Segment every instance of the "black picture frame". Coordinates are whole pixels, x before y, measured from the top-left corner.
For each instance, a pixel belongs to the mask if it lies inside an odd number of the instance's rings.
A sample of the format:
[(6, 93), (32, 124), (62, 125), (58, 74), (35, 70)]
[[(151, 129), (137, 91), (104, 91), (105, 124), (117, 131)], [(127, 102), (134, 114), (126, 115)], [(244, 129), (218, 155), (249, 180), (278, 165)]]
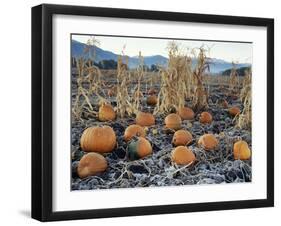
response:
[[(197, 14), (170, 12), (150, 11), (126, 9), (73, 6), (43, 4), (32, 8), (32, 218), (42, 221), (71, 220), (76, 219), (115, 217), (143, 215), (203, 211), (266, 207), (270, 207), (274, 206), (274, 19), (260, 18)], [(52, 100), (53, 96), (52, 89), (52, 20), (54, 14), (93, 16), (103, 17), (120, 18), (143, 19), (205, 23), (232, 25), (242, 25), (263, 27), (267, 27), (267, 140), (267, 198), (255, 200), (200, 203), (188, 204), (175, 204), (155, 206), (85, 210), (79, 210), (56, 212), (52, 211), (52, 202), (53, 198), (52, 191), (52, 115), (53, 105)]]

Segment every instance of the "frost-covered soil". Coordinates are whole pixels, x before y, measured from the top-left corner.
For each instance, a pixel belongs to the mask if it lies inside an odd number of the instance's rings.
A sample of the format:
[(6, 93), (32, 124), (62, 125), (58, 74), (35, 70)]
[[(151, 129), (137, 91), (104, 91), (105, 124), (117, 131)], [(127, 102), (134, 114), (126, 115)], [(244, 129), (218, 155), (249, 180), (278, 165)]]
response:
[[(126, 127), (134, 123), (134, 117), (128, 117), (111, 122), (100, 122), (95, 118), (84, 119), (84, 122), (72, 120), (72, 148), (71, 152), (72, 160), (72, 190), (81, 190), (113, 188), (147, 187), (160, 186), (183, 185), (206, 184), (214, 184), (240, 182), (251, 182), (251, 160), (246, 161), (234, 160), (232, 152), (233, 143), (240, 138), (248, 142), (251, 149), (251, 131), (238, 129), (234, 127), (233, 120), (226, 111), (217, 105), (217, 101), (223, 98), (227, 99), (229, 105), (236, 105), (243, 107), (238, 99), (226, 95), (217, 88), (213, 88), (209, 100), (209, 107), (208, 111), (212, 113), (214, 121), (208, 125), (203, 125), (198, 122), (198, 114), (193, 121), (183, 121), (183, 128), (191, 132), (193, 136), (193, 141), (189, 147), (196, 155), (196, 162), (190, 166), (178, 166), (172, 163), (170, 159), (170, 154), (173, 147), (171, 143), (173, 134), (164, 128), (164, 115), (160, 115), (156, 116), (156, 125), (147, 129), (147, 139), (151, 142), (153, 149), (153, 154), (143, 159), (134, 161), (127, 160), (126, 151), (127, 145), (122, 138)], [(105, 155), (108, 162), (108, 169), (103, 174), (82, 179), (77, 176), (77, 167), (79, 160), (85, 153), (81, 150), (79, 142), (83, 130), (88, 126), (107, 125), (112, 127), (116, 133), (118, 145), (113, 152)], [(213, 151), (205, 151), (197, 146), (197, 142), (200, 136), (206, 133), (214, 133), (219, 140), (219, 147)], [(143, 99), (143, 110), (153, 112), (153, 109), (145, 105), (145, 99)], [(117, 105), (112, 99), (112, 106)], [(75, 92), (71, 97), (75, 98)]]

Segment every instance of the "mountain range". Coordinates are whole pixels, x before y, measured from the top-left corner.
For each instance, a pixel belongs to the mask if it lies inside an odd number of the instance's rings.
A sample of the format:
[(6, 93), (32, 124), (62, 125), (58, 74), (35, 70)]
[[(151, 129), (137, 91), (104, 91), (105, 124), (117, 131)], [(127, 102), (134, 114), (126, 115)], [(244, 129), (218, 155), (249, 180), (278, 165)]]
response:
[[(211, 73), (216, 74), (220, 73), (231, 68), (232, 68), (232, 63), (221, 59), (211, 58), (210, 71)], [(110, 51), (104, 50), (98, 47), (95, 47), (95, 61), (98, 62), (104, 60), (112, 60), (117, 61), (119, 55)], [(157, 65), (157, 64), (161, 65), (166, 66), (168, 62), (168, 58), (165, 57), (161, 55), (154, 55), (152, 56), (145, 56), (144, 59), (144, 64), (150, 67), (150, 66), (154, 64)], [(87, 55), (85, 56), (84, 49), (86, 48), (86, 44), (79, 42), (75, 40), (72, 40), (71, 46), (72, 50), (72, 57), (82, 57), (82, 56), (87, 57)], [(139, 65), (139, 61), (138, 57), (134, 56), (132, 57), (128, 56), (128, 64), (129, 68), (135, 68)], [(236, 68), (247, 67), (251, 66), (250, 64), (246, 63), (236, 64)], [(194, 57), (192, 60), (192, 66), (196, 65), (196, 60)]]

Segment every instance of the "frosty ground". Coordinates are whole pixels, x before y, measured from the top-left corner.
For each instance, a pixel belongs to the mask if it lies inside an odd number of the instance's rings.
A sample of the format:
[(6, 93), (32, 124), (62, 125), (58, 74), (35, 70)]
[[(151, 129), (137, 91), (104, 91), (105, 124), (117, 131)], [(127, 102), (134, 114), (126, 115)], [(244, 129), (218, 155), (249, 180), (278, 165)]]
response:
[[(227, 95), (227, 89), (223, 89), (215, 85), (210, 88), (209, 103), (208, 111), (213, 115), (213, 123), (205, 125), (198, 122), (199, 111), (194, 120), (190, 121), (183, 121), (182, 128), (191, 132), (193, 136), (193, 141), (189, 146), (196, 156), (196, 162), (189, 166), (178, 166), (172, 163), (170, 158), (170, 154), (173, 148), (172, 143), (172, 139), (173, 135), (172, 131), (165, 129), (164, 121), (165, 115), (156, 115), (156, 125), (148, 128), (146, 137), (152, 145), (153, 149), (153, 154), (143, 159), (132, 161), (128, 160), (126, 152), (127, 144), (123, 139), (124, 131), (128, 125), (134, 124), (134, 116), (117, 119), (111, 122), (100, 122), (96, 117), (84, 118), (83, 121), (79, 120), (72, 120), (72, 148), (71, 152), (72, 162), (72, 177), (71, 190), (85, 190), (115, 188), (125, 188), (182, 185), (211, 184), (232, 183), (251, 182), (252, 175), (251, 168), (251, 160), (243, 161), (233, 159), (233, 143), (239, 139), (245, 140), (251, 149), (251, 131), (236, 128), (232, 117), (218, 104), (221, 99), (226, 99), (231, 107), (233, 105), (243, 107), (240, 100), (232, 95)], [(80, 159), (85, 153), (81, 150), (79, 141), (82, 134), (83, 130), (91, 126), (97, 126), (99, 125), (108, 125), (112, 127), (116, 134), (117, 138), (117, 145), (113, 152), (105, 154), (108, 164), (108, 169), (102, 174), (81, 179), (77, 176), (77, 166)], [(206, 151), (196, 145), (199, 137), (206, 133), (211, 133), (215, 134), (219, 141), (219, 146), (213, 151)], [(147, 106), (145, 97), (142, 97), (142, 111), (153, 112), (153, 107)], [(116, 104), (115, 100), (111, 98), (111, 103), (114, 107)], [(72, 98), (76, 96), (75, 89), (73, 89)], [(186, 100), (186, 106), (190, 106), (190, 101)], [(98, 111), (97, 104), (94, 110)]]

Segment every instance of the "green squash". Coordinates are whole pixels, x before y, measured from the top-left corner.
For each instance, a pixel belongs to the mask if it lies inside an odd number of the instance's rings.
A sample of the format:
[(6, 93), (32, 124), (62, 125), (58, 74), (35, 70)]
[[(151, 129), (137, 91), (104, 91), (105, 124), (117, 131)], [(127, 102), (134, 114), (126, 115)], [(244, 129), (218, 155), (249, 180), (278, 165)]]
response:
[(127, 150), (128, 154), (128, 158), (131, 160), (135, 160), (143, 158), (152, 153), (152, 149), (151, 145), (149, 141), (142, 137), (135, 137), (129, 142)]

